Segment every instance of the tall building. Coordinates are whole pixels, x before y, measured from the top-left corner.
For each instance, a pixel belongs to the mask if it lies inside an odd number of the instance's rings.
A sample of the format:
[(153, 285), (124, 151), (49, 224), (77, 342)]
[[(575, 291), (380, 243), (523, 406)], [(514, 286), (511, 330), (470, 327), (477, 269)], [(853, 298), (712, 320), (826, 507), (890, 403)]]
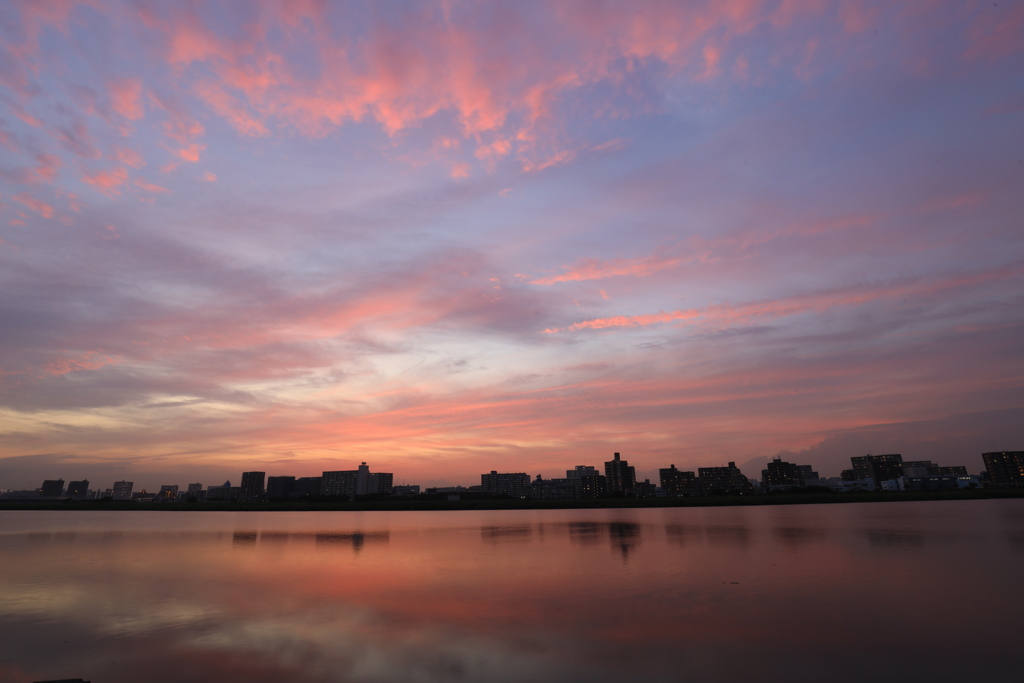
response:
[(1015, 487), (1024, 486), (1024, 451), (983, 452), (982, 456), (988, 473), (989, 482), (994, 486), (1010, 486)]
[(572, 479), (584, 476), (595, 476), (600, 474), (594, 466), (579, 465), (570, 470), (566, 470), (566, 478)]
[(79, 481), (73, 481), (69, 482), (66, 495), (72, 498), (85, 498), (88, 494), (89, 480), (81, 480)]
[(265, 472), (250, 471), (252, 472), (242, 472), (240, 501), (247, 502), (259, 501), (264, 499), (265, 489), (264, 490)]
[(618, 494), (620, 495), (633, 488), (636, 484), (635, 468), (628, 465), (628, 461), (620, 459), (620, 453), (616, 452), (613, 456), (613, 460), (604, 462), (606, 482), (608, 493), (614, 495)]
[(661, 488), (664, 489), (668, 496), (677, 496), (696, 495), (700, 493), (698, 482), (696, 475), (693, 471), (685, 471), (677, 469), (673, 463), (669, 468), (663, 468), (659, 469), (659, 479)]
[(821, 479), (816, 471), (813, 470), (811, 465), (797, 465), (800, 480), (802, 487), (815, 486), (821, 485)]
[(602, 498), (607, 496), (607, 477), (601, 474), (597, 469), (591, 466), (580, 465), (566, 471), (566, 478), (571, 482), (573, 489), (573, 498), (587, 499), (596, 498)]
[(125, 481), (117, 481), (113, 483), (112, 496), (115, 500), (130, 500), (132, 496), (133, 482)]
[(272, 476), (267, 478), (267, 488), (266, 492), (267, 498), (271, 500), (290, 497), (296, 481), (295, 476)]
[(872, 479), (879, 488), (883, 481), (897, 479), (903, 475), (903, 457), (899, 454), (869, 455), (851, 457), (854, 476), (856, 480)]
[(786, 490), (796, 488), (800, 488), (804, 486), (799, 467), (795, 464), (783, 461), (780, 457), (775, 457), (768, 464), (766, 469), (762, 471), (762, 479), (765, 489), (769, 491)]
[(63, 478), (58, 480), (44, 480), (39, 494), (44, 497), (60, 497), (64, 491), (64, 482)]
[(698, 474), (699, 482), (702, 492), (706, 494), (713, 493), (744, 493), (752, 490), (749, 480), (740, 471), (733, 462), (729, 462), (727, 467), (716, 467), (698, 468)]
[(176, 500), (178, 496), (179, 486), (177, 485), (161, 485), (159, 492), (157, 494), (157, 500), (163, 501)]
[(187, 490), (187, 496), (186, 500), (194, 498), (197, 502), (201, 502), (205, 501), (205, 493), (203, 490), (201, 483), (189, 483)]
[(367, 489), (367, 494), (380, 494), (391, 495), (393, 488), (393, 473), (370, 473), (368, 478)]
[(531, 494), (531, 483), (527, 473), (500, 473), (493, 470), (481, 475), (481, 490), (487, 493), (501, 495), (507, 495), (514, 498), (524, 498)]
[(296, 479), (291, 492), (291, 497), (300, 498), (317, 496), (321, 495), (321, 477), (301, 477)]

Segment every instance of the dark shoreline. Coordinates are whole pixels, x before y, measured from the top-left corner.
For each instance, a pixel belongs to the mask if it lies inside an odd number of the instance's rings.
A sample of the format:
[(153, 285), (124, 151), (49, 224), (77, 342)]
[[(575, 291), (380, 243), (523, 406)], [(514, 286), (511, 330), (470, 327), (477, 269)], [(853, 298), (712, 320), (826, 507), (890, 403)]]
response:
[(0, 510), (109, 510), (132, 511), (226, 511), (379, 511), (597, 509), (704, 507), (927, 501), (942, 500), (968, 500), (1024, 498), (1024, 488), (947, 491), (826, 493), (795, 493), (739, 496), (708, 496), (681, 498), (611, 498), (578, 500), (488, 499), (445, 500), (398, 499), (350, 502), (295, 501), (250, 503), (206, 502), (200, 503), (140, 503), (129, 501), (91, 500), (64, 501), (0, 500)]

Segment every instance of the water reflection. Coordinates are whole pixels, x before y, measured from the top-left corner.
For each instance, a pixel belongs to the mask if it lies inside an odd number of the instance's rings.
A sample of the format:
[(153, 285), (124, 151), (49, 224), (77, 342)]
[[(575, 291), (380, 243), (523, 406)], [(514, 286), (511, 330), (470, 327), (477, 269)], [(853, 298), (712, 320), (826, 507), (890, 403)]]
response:
[[(304, 514), (182, 517), (178, 530), (164, 512), (151, 529), (132, 517), (63, 517), (33, 528), (33, 517), (0, 521), (0, 681), (30, 681), (73, 677), (115, 683), (139, 679), (157, 681), (459, 681), (694, 681), (805, 680), (856, 681), (898, 677), (913, 680), (1011, 680), (1017, 664), (1017, 636), (1023, 628), (1024, 516), (1004, 512), (1017, 501), (969, 503), (897, 504), (802, 506), (798, 508), (557, 511), (387, 515)], [(970, 658), (908, 658), (907, 652), (971, 652)], [(970, 600), (948, 600), (950, 586), (970, 587)]]
[(517, 524), (519, 525), (491, 526), (483, 526), (480, 530), (482, 539), (491, 542), (522, 542), (532, 540), (533, 528), (531, 525)]
[(667, 539), (672, 543), (679, 545), (695, 544), (737, 548), (745, 548), (750, 542), (751, 531), (748, 526), (736, 525), (719, 525), (699, 526), (680, 524), (667, 524), (664, 528)]
[(871, 547), (888, 550), (899, 550), (922, 549), (925, 544), (925, 535), (919, 532), (869, 529), (865, 532)]
[(773, 534), (780, 543), (794, 549), (797, 549), (826, 542), (828, 539), (828, 532), (822, 529), (813, 527), (783, 526), (773, 528)]
[[(359, 552), (367, 543), (387, 543), (390, 539), (390, 534), (386, 532), (362, 533), (364, 532), (352, 532), (350, 533), (319, 533), (315, 534), (315, 541), (316, 545), (350, 546), (355, 552)], [(302, 537), (299, 535), (292, 535), (296, 537)]]
[(238, 545), (247, 546), (256, 544), (258, 537), (258, 531), (236, 531), (233, 535), (233, 544)]

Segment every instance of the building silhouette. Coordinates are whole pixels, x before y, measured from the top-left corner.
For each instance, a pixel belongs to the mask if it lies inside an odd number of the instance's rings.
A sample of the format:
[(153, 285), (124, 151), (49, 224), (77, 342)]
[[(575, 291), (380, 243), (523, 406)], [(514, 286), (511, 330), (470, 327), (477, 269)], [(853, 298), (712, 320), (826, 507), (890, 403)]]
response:
[(290, 497), (294, 488), (296, 480), (295, 476), (272, 476), (267, 478), (266, 496), (270, 500)]
[(264, 499), (265, 489), (264, 490), (265, 472), (258, 471), (242, 472), (241, 485), (241, 490), (239, 500), (245, 502), (249, 502), (260, 501)]
[(531, 494), (531, 483), (527, 473), (502, 473), (492, 470), (491, 473), (481, 474), (481, 490), (486, 493), (500, 495), (506, 495), (516, 498), (524, 498)]
[(291, 496), (296, 498), (318, 496), (321, 491), (321, 477), (317, 476), (315, 477), (300, 477), (296, 479), (291, 491)]
[(768, 464), (766, 469), (762, 471), (762, 479), (765, 490), (770, 491), (800, 488), (817, 485), (820, 480), (817, 472), (813, 471), (811, 465), (798, 465), (786, 462), (779, 457), (775, 457)]
[(40, 490), (40, 495), (44, 497), (61, 497), (64, 491), (64, 479), (59, 479), (57, 480), (44, 480)]
[(371, 473), (366, 463), (362, 462), (357, 470), (337, 471), (324, 471), (320, 479), (320, 495), (339, 497), (351, 497), (378, 493), (389, 494), (393, 487), (393, 473)]
[(893, 480), (903, 476), (903, 460), (900, 454), (869, 455), (851, 457), (851, 462), (853, 469), (853, 476), (855, 480), (872, 480), (879, 489), (883, 481)]
[(86, 498), (88, 495), (89, 480), (81, 480), (79, 481), (73, 481), (69, 482), (66, 494), (67, 497), (76, 498)]
[(367, 494), (378, 494), (391, 495), (393, 488), (393, 473), (370, 473), (368, 479)]
[(218, 486), (214, 485), (208, 486), (206, 493), (206, 502), (234, 502), (239, 500), (241, 493), (241, 487), (235, 487), (231, 486), (230, 481), (226, 481), (223, 485)]
[(747, 477), (743, 475), (733, 462), (729, 462), (726, 467), (714, 467), (698, 468), (698, 477), (701, 490), (703, 494), (724, 493), (744, 493), (752, 491), (752, 487)]
[(536, 499), (570, 499), (575, 498), (578, 485), (576, 480), (568, 478), (563, 478), (543, 479), (542, 475), (538, 474), (530, 487), (530, 496)]
[(607, 496), (607, 477), (603, 475), (592, 466), (580, 465), (566, 471), (566, 479), (570, 482), (573, 492), (572, 498), (583, 499), (602, 498)]
[(673, 463), (669, 468), (663, 468), (659, 469), (659, 481), (661, 488), (665, 491), (667, 496), (683, 496), (696, 495), (700, 493), (699, 484), (696, 474), (692, 471), (685, 471), (677, 469)]
[(1024, 486), (1024, 451), (1004, 451), (984, 453), (982, 455), (991, 485), (999, 487), (1015, 487)]
[(114, 482), (112, 490), (112, 497), (116, 500), (130, 500), (132, 496), (133, 482), (123, 480)]
[(157, 494), (157, 500), (164, 501), (176, 500), (178, 496), (179, 486), (177, 485), (162, 485)]
[(607, 488), (609, 495), (621, 495), (635, 487), (636, 483), (635, 468), (628, 465), (628, 462), (620, 458), (620, 453), (615, 452), (611, 461), (605, 461), (604, 466)]

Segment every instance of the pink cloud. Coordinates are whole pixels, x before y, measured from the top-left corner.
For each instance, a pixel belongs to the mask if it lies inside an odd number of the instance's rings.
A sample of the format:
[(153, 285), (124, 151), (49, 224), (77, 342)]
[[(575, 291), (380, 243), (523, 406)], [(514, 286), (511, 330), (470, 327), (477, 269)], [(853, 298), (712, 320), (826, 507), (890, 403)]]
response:
[(88, 129), (83, 121), (77, 121), (68, 127), (59, 127), (50, 131), (58, 141), (60, 145), (78, 156), (87, 159), (97, 159), (103, 156), (97, 148)]
[(117, 168), (107, 171), (98, 171), (92, 174), (85, 173), (80, 180), (92, 186), (99, 191), (110, 196), (116, 196), (120, 194), (119, 187), (128, 180), (128, 176), (127, 171), (123, 168)]
[(144, 157), (138, 151), (130, 147), (117, 144), (113, 144), (113, 153), (109, 156), (113, 160), (125, 164), (134, 168), (140, 168), (145, 165)]
[(50, 205), (42, 201), (37, 199), (26, 193), (22, 192), (14, 195), (11, 198), (38, 213), (43, 217), (49, 219), (55, 215), (55, 209)]
[(57, 376), (71, 373), (98, 369), (106, 365), (121, 362), (121, 357), (107, 355), (101, 350), (89, 351), (75, 355), (62, 356), (52, 360), (39, 368), (39, 372), (44, 375)]
[(1024, 51), (1024, 6), (1017, 3), (994, 3), (991, 9), (979, 12), (969, 28), (970, 45), (965, 54), (966, 59), (998, 59), (1007, 57)]
[(224, 88), (213, 82), (208, 81), (197, 84), (194, 88), (198, 95), (219, 115), (226, 120), (240, 133), (247, 136), (258, 137), (268, 135), (269, 131), (262, 122), (251, 114), (240, 100), (227, 93)]
[[(511, 139), (520, 140), (519, 157), (524, 170), (534, 172), (573, 161), (576, 152), (558, 139), (564, 133), (552, 123), (551, 110), (564, 97), (593, 83), (620, 81), (627, 70), (658, 60), (680, 70), (691, 63), (702, 65), (690, 75), (697, 80), (717, 77), (730, 37), (750, 31), (762, 20), (784, 26), (800, 13), (820, 13), (819, 4), (786, 2), (780, 9), (759, 1), (702, 9), (668, 3), (649, 6), (640, 14), (626, 6), (608, 5), (598, 12), (573, 5), (557, 8), (552, 17), (558, 42), (546, 38), (526, 51), (508, 49), (523, 37), (520, 29), (503, 25), (472, 27), (451, 19), (439, 23), (433, 11), (414, 12), (394, 22), (375, 22), (368, 40), (354, 44), (330, 34), (321, 7), (272, 7), (248, 24), (247, 31), (228, 38), (218, 34), (193, 9), (163, 8), (163, 18), (149, 17), (149, 25), (163, 28), (165, 59), (185, 70), (202, 65), (218, 77), (192, 80), (192, 90), (241, 133), (256, 136), (268, 134), (267, 120), (273, 117), (307, 135), (320, 136), (337, 126), (372, 118), (391, 136), (444, 112), (453, 115), (464, 137), (478, 139), (477, 157), (492, 161), (511, 153)], [(287, 50), (300, 47), (314, 56), (317, 70), (298, 70), (283, 57)], [(478, 143), (482, 133), (496, 133), (492, 143)]]
[(947, 291), (1020, 276), (1024, 268), (1011, 266), (1000, 269), (934, 280), (922, 280), (907, 282), (896, 282), (886, 285), (858, 287), (798, 296), (770, 301), (761, 301), (738, 305), (721, 304), (703, 308), (627, 316), (615, 316), (593, 319), (574, 323), (565, 328), (547, 328), (544, 333), (572, 332), (587, 329), (596, 329), (645, 327), (653, 324), (680, 321), (686, 324), (700, 325), (714, 329), (737, 325), (745, 325), (759, 319), (774, 319), (807, 313), (820, 313), (836, 307), (854, 306), (885, 298), (932, 298)]
[(618, 259), (603, 262), (595, 259), (584, 259), (571, 266), (562, 274), (530, 280), (528, 284), (543, 285), (551, 285), (561, 282), (603, 279), (618, 276), (646, 276), (681, 263), (682, 259), (678, 257), (656, 255), (644, 258), (632, 260)]
[(114, 111), (126, 118), (133, 121), (141, 119), (144, 115), (144, 111), (142, 99), (142, 82), (137, 79), (124, 78), (111, 80), (108, 87), (108, 92)]
[[(206, 145), (195, 141), (205, 133), (205, 127), (188, 113), (177, 101), (167, 98), (163, 98), (153, 94), (151, 100), (167, 113), (168, 119), (162, 123), (165, 134), (170, 138), (180, 144), (180, 148), (170, 148), (171, 152), (180, 159), (189, 162), (195, 163), (199, 161), (201, 152), (206, 149)], [(168, 168), (173, 169), (178, 164), (172, 163)]]
[(210, 171), (206, 171), (201, 178), (204, 182), (208, 182), (212, 183), (217, 181), (218, 178), (217, 175)]
[(140, 188), (149, 192), (158, 193), (166, 193), (171, 191), (168, 188), (160, 186), (147, 182), (141, 178), (135, 178), (132, 183)]

